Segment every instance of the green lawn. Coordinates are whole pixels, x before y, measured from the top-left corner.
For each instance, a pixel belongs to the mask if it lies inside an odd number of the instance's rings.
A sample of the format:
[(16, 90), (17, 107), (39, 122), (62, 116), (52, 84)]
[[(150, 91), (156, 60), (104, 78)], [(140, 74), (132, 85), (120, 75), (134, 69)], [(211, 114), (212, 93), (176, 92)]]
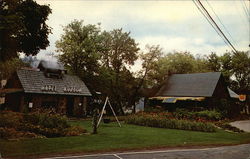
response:
[[(181, 146), (202, 145), (231, 144), (250, 143), (250, 133), (231, 133), (220, 130), (214, 133), (209, 133), (190, 131), (168, 129), (154, 128), (130, 125), (122, 124), (121, 128), (115, 123), (105, 124), (101, 123), (97, 135), (85, 135), (74, 137), (47, 138), (39, 139), (29, 139), (17, 141), (12, 141), (0, 140), (0, 151), (3, 157), (10, 156), (35, 155), (41, 154), (60, 153), (75, 153), (80, 152), (85, 153), (101, 151), (127, 150), (147, 148), (153, 148), (166, 147)], [(78, 121), (76, 122), (71, 122), (71, 124), (84, 126), (91, 133), (91, 121)]]

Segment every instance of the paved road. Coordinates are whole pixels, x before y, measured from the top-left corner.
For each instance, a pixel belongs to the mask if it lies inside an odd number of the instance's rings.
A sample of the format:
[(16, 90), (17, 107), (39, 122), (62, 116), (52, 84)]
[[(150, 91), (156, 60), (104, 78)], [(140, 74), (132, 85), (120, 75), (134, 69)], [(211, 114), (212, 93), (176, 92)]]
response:
[(230, 146), (226, 146), (213, 148), (195, 149), (183, 149), (175, 150), (155, 151), (133, 152), (122, 153), (110, 154), (101, 154), (89, 155), (77, 156), (63, 157), (45, 158), (48, 159), (250, 159), (250, 144), (243, 144), (245, 145)]
[(246, 132), (250, 132), (250, 120), (244, 120), (240, 121), (237, 121), (230, 123), (231, 125), (236, 127)]

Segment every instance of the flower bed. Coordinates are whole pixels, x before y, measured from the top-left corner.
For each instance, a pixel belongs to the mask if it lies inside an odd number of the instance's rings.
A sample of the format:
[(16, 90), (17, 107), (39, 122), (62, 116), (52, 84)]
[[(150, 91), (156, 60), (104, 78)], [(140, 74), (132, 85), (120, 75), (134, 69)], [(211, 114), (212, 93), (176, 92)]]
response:
[(47, 137), (51, 137), (72, 136), (76, 136), (82, 134), (86, 132), (86, 130), (81, 127), (75, 126), (70, 126), (68, 122), (67, 123), (67, 118), (56, 114), (42, 113), (37, 112), (26, 114), (8, 111), (3, 111), (1, 112), (0, 113), (0, 138), (6, 138), (4, 139), (15, 138), (28, 138)]
[(138, 115), (133, 115), (127, 118), (125, 121), (128, 124), (132, 124), (144, 126), (154, 127), (163, 128), (174, 129), (189, 130), (194, 131), (211, 132), (215, 132), (216, 130), (216, 129), (213, 124), (210, 123), (193, 121), (183, 120), (172, 119), (163, 115), (164, 114), (158, 115), (160, 114), (149, 115), (151, 114), (136, 114)]

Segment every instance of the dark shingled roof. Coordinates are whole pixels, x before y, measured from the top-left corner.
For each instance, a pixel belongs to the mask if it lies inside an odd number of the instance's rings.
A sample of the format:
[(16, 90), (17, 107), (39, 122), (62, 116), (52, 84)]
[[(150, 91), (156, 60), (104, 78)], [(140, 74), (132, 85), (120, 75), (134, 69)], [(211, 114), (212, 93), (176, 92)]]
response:
[[(61, 79), (55, 78), (49, 78), (45, 77), (44, 72), (33, 70), (22, 69), (17, 71), (17, 75), (20, 81), (25, 93), (34, 93), (51, 94), (70, 95), (74, 95), (91, 96), (90, 92), (82, 80), (81, 80), (76, 76), (75, 76), (64, 74), (62, 78)], [(48, 91), (42, 90), (42, 87), (47, 86), (55, 86), (56, 91)], [(73, 92), (65, 91), (65, 87), (68, 88), (73, 88), (78, 90), (80, 92)]]
[(175, 74), (171, 75), (165, 83), (156, 94), (156, 96), (165, 96), (186, 97), (212, 97), (213, 93), (220, 78), (221, 74), (220, 72), (210, 72), (208, 73), (203, 73), (183, 74)]

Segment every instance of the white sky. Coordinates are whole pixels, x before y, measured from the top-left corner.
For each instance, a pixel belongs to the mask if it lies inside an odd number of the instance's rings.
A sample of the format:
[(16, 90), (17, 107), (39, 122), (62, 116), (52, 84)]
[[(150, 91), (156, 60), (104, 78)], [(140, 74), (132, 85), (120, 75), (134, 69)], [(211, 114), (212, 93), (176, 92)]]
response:
[[(212, 52), (215, 52), (220, 55), (230, 49), (223, 41), (209, 24), (192, 1), (150, 1), (144, 0), (132, 1), (125, 1), (121, 0), (117, 1), (111, 0), (107, 1), (101, 0), (97, 1), (75, 0), (68, 1), (64, 0), (36, 0), (40, 4), (50, 4), (52, 11), (47, 24), (54, 29), (51, 31), (54, 33), (49, 36), (50, 45), (46, 50), (42, 50), (38, 55), (38, 58), (48, 58), (44, 54), (55, 52), (55, 41), (60, 39), (60, 35), (63, 34), (62, 26), (65, 26), (75, 19), (80, 20), (84, 20), (85, 24), (94, 24), (101, 23), (101, 28), (108, 31), (119, 28), (123, 28), (124, 31), (131, 32), (131, 37), (135, 39), (141, 49), (144, 49), (146, 44), (155, 45), (159, 44), (166, 53), (173, 51), (188, 51), (195, 55), (197, 54), (206, 55)], [(250, 50), (248, 46), (250, 44), (249, 19), (243, 9), (244, 6), (248, 7), (249, 11), (249, 1), (245, 0), (219, 1), (208, 1), (227, 29), (233, 38), (233, 41), (221, 25), (208, 4), (207, 1), (202, 0), (202, 2), (212, 16), (223, 31), (233, 44), (237, 50), (244, 51)]]

